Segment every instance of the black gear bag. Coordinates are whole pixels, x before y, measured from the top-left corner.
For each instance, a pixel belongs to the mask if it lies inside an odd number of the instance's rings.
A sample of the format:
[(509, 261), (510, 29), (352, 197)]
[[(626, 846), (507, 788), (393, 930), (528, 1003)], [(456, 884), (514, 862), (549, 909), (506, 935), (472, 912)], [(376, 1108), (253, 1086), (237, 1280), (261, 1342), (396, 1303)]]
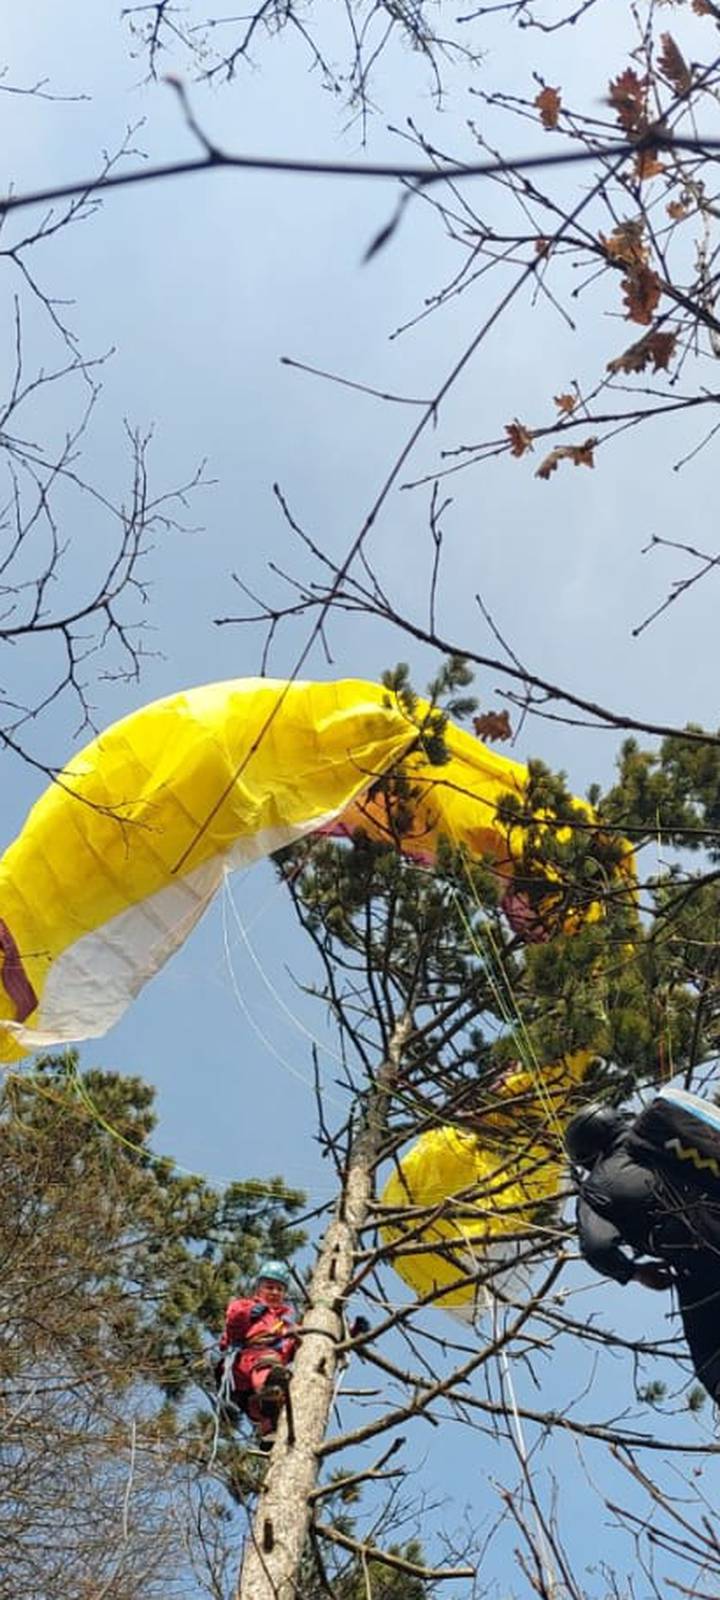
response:
[(687, 1091), (668, 1087), (663, 1090), (636, 1119), (627, 1135), (627, 1150), (645, 1166), (660, 1165), (673, 1178), (720, 1200), (720, 1108)]

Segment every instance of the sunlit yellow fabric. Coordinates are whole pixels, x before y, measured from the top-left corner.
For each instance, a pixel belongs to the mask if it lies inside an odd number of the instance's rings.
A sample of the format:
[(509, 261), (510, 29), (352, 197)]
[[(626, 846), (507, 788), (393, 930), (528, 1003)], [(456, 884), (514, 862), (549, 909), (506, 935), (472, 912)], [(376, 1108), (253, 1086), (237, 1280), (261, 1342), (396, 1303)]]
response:
[(511, 1126), (517, 1139), (520, 1129), (534, 1129), (541, 1123), (557, 1144), (567, 1122), (577, 1107), (571, 1099), (572, 1091), (584, 1081), (593, 1058), (591, 1051), (583, 1050), (566, 1055), (562, 1060), (540, 1068), (517, 1064), (507, 1071), (498, 1087), (496, 1104), (483, 1117), (489, 1126)]
[[(528, 770), (455, 726), (447, 727), (448, 763), (434, 768), (417, 748), (419, 726), (428, 708), (420, 701), (412, 719), (396, 696), (379, 685), (354, 679), (322, 684), (246, 679), (193, 688), (152, 703), (110, 727), (73, 759), (33, 808), (19, 836), (0, 861), (0, 1060), (103, 1033), (191, 931), (229, 869), (249, 863), (316, 830), (357, 828), (430, 862), (442, 837), (508, 872), (522, 851), (523, 828), (501, 826), (496, 809), (503, 795), (525, 796)], [(392, 768), (413, 784), (410, 825), (399, 835), (374, 785)]]
[[(464, 729), (448, 724), (444, 737), (450, 759), (440, 767), (431, 765), (423, 753), (413, 749), (402, 763), (402, 773), (412, 786), (409, 826), (399, 831), (395, 811), (390, 816), (383, 794), (360, 794), (343, 815), (343, 824), (348, 831), (356, 829), (375, 839), (390, 842), (421, 860), (433, 861), (440, 839), (478, 859), (485, 858), (501, 877), (511, 878), (517, 863), (521, 861), (528, 839), (527, 826), (499, 821), (498, 804), (509, 796), (525, 803), (529, 776), (527, 766), (497, 753)], [(603, 914), (600, 902), (590, 903), (564, 917), (565, 932), (575, 932), (582, 924), (599, 920)], [(557, 827), (550, 811), (538, 811), (531, 825), (539, 838), (545, 826), (550, 826), (559, 844), (567, 843), (571, 836), (570, 826)], [(618, 877), (634, 890), (635, 868), (632, 849), (625, 841), (624, 852), (617, 869)], [(550, 884), (562, 882), (561, 875), (551, 862), (542, 867), (542, 877)], [(574, 798), (576, 810), (591, 823), (596, 820), (592, 808), (582, 799)]]
[(509, 867), (513, 859), (513, 832), (518, 833), (517, 846), (521, 844), (522, 829), (509, 830), (498, 823), (497, 804), (509, 794), (523, 802), (529, 774), (525, 766), (495, 752), (468, 732), (451, 724), (444, 733), (449, 759), (442, 767), (433, 766), (421, 752), (413, 751), (403, 763), (403, 773), (411, 783), (414, 790), (411, 825), (397, 838), (395, 822), (389, 823), (382, 798), (361, 796), (344, 815), (345, 824), (359, 828), (376, 838), (400, 843), (403, 849), (430, 860), (434, 856), (441, 838), (477, 857), (486, 857)]
[[(334, 819), (364, 787), (400, 757), (417, 732), (394, 700), (381, 686), (352, 680), (311, 684), (249, 679), (198, 687), (150, 704), (110, 727), (72, 760), (31, 811), (21, 833), (0, 861), (0, 911), (40, 1004), (20, 1025), (0, 1026), (0, 1059), (10, 1059), (36, 1044), (101, 1033), (122, 1007), (115, 990), (103, 1008), (103, 967), (128, 963), (125, 1005), (148, 977), (183, 939), (217, 889), (224, 865), (259, 857)], [(62, 1002), (63, 1032), (44, 1017), (42, 998), (51, 971), (63, 954), (102, 928), (107, 940), (86, 942), (87, 970), (68, 970)], [(17, 1013), (4, 987), (0, 985), (0, 1018), (11, 1020)], [(144, 910), (143, 962), (134, 960)], [(87, 985), (96, 997), (97, 1016), (87, 1015)], [(173, 890), (169, 927), (161, 893)], [(78, 995), (77, 1021), (73, 1027), (73, 984)], [(122, 916), (134, 907), (138, 918)]]
[[(446, 1125), (426, 1132), (409, 1148), (388, 1180), (380, 1204), (398, 1210), (400, 1217), (382, 1228), (383, 1241), (403, 1248), (392, 1256), (393, 1267), (418, 1296), (431, 1296), (432, 1304), (458, 1313), (474, 1303), (477, 1288), (470, 1281), (435, 1297), (435, 1291), (457, 1281), (465, 1272), (482, 1271), (484, 1261), (511, 1265), (517, 1253), (513, 1236), (530, 1232), (537, 1203), (556, 1197), (563, 1168), (561, 1149), (562, 1131), (572, 1113), (570, 1093), (584, 1079), (593, 1056), (584, 1050), (536, 1072), (521, 1067), (506, 1074), (491, 1108), (483, 1117), (486, 1133), (468, 1133)], [(413, 1216), (413, 1208), (437, 1208), (438, 1215)], [(443, 1253), (422, 1249), (412, 1254), (412, 1246), (426, 1247), (438, 1243)], [(492, 1293), (492, 1275), (487, 1286)]]

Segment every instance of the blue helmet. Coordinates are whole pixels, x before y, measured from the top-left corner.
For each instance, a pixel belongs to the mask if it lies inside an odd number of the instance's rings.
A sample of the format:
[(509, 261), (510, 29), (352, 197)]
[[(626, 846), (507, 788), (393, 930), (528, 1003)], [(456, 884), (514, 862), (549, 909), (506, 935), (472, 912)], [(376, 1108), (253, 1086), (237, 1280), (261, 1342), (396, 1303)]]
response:
[(256, 1276), (256, 1281), (267, 1280), (279, 1282), (286, 1289), (289, 1282), (289, 1270), (287, 1264), (278, 1259), (266, 1259), (260, 1262)]

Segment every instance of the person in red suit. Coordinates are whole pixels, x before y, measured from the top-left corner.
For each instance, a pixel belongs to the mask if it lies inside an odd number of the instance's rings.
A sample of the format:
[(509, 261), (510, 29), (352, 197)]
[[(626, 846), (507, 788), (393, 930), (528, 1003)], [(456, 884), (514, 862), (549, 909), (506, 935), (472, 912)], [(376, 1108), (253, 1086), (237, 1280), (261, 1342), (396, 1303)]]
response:
[(298, 1345), (294, 1307), (287, 1301), (288, 1267), (278, 1259), (261, 1262), (253, 1294), (230, 1300), (226, 1313), (225, 1328), (220, 1340), (220, 1348), (223, 1354), (219, 1372), (221, 1394), (228, 1398), (254, 1423), (260, 1436), (260, 1449), (271, 1449), (289, 1381), (288, 1369)]

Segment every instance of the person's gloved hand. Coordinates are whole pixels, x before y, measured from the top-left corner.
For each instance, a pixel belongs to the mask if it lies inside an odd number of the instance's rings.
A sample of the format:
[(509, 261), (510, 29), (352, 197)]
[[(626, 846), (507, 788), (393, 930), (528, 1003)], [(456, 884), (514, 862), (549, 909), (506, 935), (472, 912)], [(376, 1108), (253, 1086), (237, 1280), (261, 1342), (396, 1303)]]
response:
[(266, 1314), (269, 1308), (266, 1304), (260, 1302), (254, 1306), (249, 1315), (249, 1323), (253, 1324)]
[(659, 1291), (666, 1290), (672, 1285), (673, 1279), (671, 1270), (666, 1264), (659, 1262), (647, 1262), (636, 1267), (632, 1279), (647, 1288)]

